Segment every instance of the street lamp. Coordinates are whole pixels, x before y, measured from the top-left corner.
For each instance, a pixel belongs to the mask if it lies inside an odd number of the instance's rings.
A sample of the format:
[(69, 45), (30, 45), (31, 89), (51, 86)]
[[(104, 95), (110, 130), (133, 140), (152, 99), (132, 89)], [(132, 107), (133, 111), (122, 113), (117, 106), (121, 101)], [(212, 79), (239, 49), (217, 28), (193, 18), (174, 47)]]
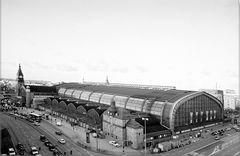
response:
[(145, 121), (144, 122), (145, 134), (145, 156), (147, 152), (146, 147), (147, 143), (146, 136), (146, 121), (150, 120), (147, 118), (143, 118), (141, 119)]

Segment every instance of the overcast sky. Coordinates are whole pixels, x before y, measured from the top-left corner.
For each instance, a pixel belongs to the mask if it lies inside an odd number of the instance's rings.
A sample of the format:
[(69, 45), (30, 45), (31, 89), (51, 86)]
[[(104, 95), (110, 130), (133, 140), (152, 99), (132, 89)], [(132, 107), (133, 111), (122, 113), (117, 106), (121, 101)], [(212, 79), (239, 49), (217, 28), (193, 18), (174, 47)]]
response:
[(87, 81), (105, 81), (107, 74), (110, 82), (175, 86), (179, 89), (196, 90), (203, 88), (214, 89), (217, 83), (218, 89), (231, 89), (238, 90), (238, 13), (237, 0), (140, 0), (2, 0), (2, 61), (2, 77), (16, 78), (18, 64), (21, 63), (25, 79), (48, 80), (52, 81), (81, 82), (83, 78)]

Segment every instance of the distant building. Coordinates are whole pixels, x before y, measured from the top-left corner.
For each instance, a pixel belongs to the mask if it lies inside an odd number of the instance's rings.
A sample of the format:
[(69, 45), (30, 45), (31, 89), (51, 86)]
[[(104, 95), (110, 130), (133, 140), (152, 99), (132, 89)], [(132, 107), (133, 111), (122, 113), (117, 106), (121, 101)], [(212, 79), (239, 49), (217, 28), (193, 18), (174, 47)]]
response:
[(234, 90), (232, 90), (228, 89), (224, 91), (224, 103), (225, 107), (223, 108), (226, 108), (235, 109), (237, 104), (237, 96)]
[(236, 100), (236, 109), (237, 107), (240, 108), (240, 99), (238, 97)]
[(198, 91), (203, 91), (212, 95), (218, 99), (224, 104), (224, 94), (223, 90), (209, 89), (201, 89)]

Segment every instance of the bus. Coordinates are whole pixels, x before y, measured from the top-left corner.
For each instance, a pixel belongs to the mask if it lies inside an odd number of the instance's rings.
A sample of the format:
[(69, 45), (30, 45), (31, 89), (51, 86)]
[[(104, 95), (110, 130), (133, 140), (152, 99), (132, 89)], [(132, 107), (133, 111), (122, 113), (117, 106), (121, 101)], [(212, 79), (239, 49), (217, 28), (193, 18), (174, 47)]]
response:
[(42, 115), (35, 113), (31, 113), (30, 112), (29, 117), (35, 121), (40, 122), (42, 119)]

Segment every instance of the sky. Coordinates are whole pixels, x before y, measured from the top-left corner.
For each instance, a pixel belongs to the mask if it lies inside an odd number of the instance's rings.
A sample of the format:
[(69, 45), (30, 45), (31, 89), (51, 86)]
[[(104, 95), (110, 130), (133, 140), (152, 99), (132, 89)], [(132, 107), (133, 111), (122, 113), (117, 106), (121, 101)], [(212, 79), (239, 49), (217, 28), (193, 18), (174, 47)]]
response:
[(239, 59), (238, 46), (238, 11), (237, 0), (122, 0), (7, 0), (2, 0), (1, 11), (1, 53), (2, 77), (15, 78), (20, 62), (26, 80), (44, 80), (56, 82), (62, 81), (67, 82), (82, 82), (83, 77), (85, 81), (104, 82), (107, 75), (110, 83), (120, 83), (173, 86), (178, 89), (197, 90), (202, 88), (213, 89), (233, 89), (238, 91), (239, 82), (238, 63)]

